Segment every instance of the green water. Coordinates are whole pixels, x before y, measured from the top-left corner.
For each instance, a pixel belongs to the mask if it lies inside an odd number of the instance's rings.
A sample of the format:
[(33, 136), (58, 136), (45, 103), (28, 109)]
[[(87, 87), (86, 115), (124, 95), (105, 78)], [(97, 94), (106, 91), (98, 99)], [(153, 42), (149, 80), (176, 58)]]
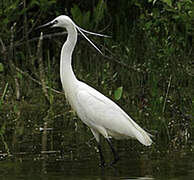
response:
[[(33, 106), (22, 104), (22, 106), (15, 107), (14, 111), (8, 111), (6, 108), (1, 111), (1, 130), (0, 153), (0, 180), (18, 180), (22, 179), (35, 180), (39, 179), (52, 180), (77, 180), (81, 179), (90, 180), (118, 180), (116, 179), (129, 180), (135, 179), (142, 180), (149, 180), (153, 179), (166, 180), (190, 180), (194, 179), (194, 155), (192, 141), (188, 140), (188, 144), (178, 145), (169, 144), (164, 141), (159, 141), (157, 137), (154, 138), (154, 144), (150, 147), (144, 147), (139, 142), (132, 140), (125, 140), (119, 141), (113, 140), (113, 145), (118, 152), (120, 157), (119, 162), (113, 167), (108, 166), (104, 168), (99, 167), (99, 158), (95, 141), (90, 131), (71, 111), (64, 113), (64, 107), (58, 106), (49, 110), (40, 106)], [(103, 152), (107, 163), (112, 160), (112, 153), (105, 141), (102, 141)], [(4, 131), (2, 127), (5, 127)]]
[(131, 180), (129, 179), (149, 180), (153, 179), (176, 180), (192, 180), (194, 177), (194, 159), (192, 153), (181, 152), (176, 152), (159, 158), (153, 157), (147, 158), (146, 155), (139, 157), (134, 157), (124, 156), (128, 153), (127, 151), (123, 152), (122, 158), (118, 164), (113, 167), (100, 168), (97, 164), (98, 163), (96, 159), (95, 155), (89, 155), (90, 148), (85, 154), (84, 158), (75, 159), (63, 158), (57, 154), (37, 155), (23, 155), (17, 156), (13, 155), (13, 157), (8, 159), (2, 159), (0, 163), (0, 180), (12, 180), (27, 179), (31, 180), (40, 179), (45, 179), (49, 180), (51, 179), (60, 180), (65, 179), (69, 180), (78, 179), (89, 179), (93, 180), (114, 179), (112, 180), (120, 179)]
[[(120, 179), (129, 180), (133, 179), (144, 180), (158, 179), (171, 180), (189, 180), (194, 179), (194, 154), (191, 147), (186, 146), (183, 148), (170, 150), (166, 149), (161, 150), (161, 147), (157, 149), (156, 144), (149, 148), (141, 146), (137, 141), (112, 141), (120, 156), (120, 161), (113, 167), (108, 166), (104, 168), (99, 167), (99, 161), (98, 154), (96, 151), (95, 141), (88, 141), (92, 136), (90, 132), (84, 127), (76, 131), (71, 128), (69, 130), (59, 131), (54, 131), (47, 132), (46, 137), (43, 132), (37, 133), (36, 135), (25, 137), (25, 140), (18, 139), (15, 148), (17, 148), (17, 152), (11, 152), (9, 158), (7, 154), (2, 152), (0, 156), (0, 180), (16, 180), (25, 179), (33, 180), (42, 179), (49, 180), (53, 179), (58, 180), (88, 179), (93, 180), (114, 179), (112, 180)], [(112, 155), (110, 150), (103, 140), (103, 151), (107, 162), (111, 162)]]

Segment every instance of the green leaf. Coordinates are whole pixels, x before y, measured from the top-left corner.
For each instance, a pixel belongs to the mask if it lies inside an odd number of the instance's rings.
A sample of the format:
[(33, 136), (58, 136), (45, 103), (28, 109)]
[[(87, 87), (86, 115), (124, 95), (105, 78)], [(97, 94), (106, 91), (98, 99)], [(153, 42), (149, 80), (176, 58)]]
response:
[(2, 63), (0, 63), (0, 73), (3, 72), (4, 72), (4, 67)]
[(114, 97), (117, 101), (118, 100), (122, 97), (123, 90), (123, 87), (121, 86), (122, 87), (118, 87), (114, 92)]
[(169, 6), (172, 7), (172, 1), (170, 0), (161, 0)]
[(82, 13), (79, 7), (78, 7), (75, 3), (71, 9), (71, 13), (75, 22), (77, 22), (75, 23), (80, 25), (78, 26), (83, 26), (83, 25), (82, 21), (83, 17)]
[(151, 28), (150, 27), (153, 25), (152, 21), (149, 21), (145, 23), (145, 27), (147, 30)]
[(94, 19), (96, 24), (98, 24), (104, 17), (104, 12), (106, 8), (106, 5), (104, 1), (102, 0), (100, 0), (96, 7), (95, 9), (94, 7)]
[(23, 77), (21, 73), (17, 72), (17, 76), (19, 79), (23, 79), (21, 78)]
[(82, 22), (83, 20), (82, 24), (83, 22), (82, 26), (86, 28), (89, 28), (90, 20), (90, 11), (89, 11), (84, 14), (83, 15), (83, 16)]
[(157, 0), (148, 0), (149, 4), (150, 3), (152, 2), (153, 6), (155, 4)]

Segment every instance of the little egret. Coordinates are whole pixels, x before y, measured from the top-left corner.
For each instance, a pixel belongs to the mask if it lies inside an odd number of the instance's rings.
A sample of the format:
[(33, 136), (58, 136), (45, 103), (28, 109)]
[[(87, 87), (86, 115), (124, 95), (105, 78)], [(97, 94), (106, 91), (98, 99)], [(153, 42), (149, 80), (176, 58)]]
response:
[(79, 117), (91, 130), (97, 142), (100, 158), (101, 165), (104, 166), (105, 165), (105, 161), (102, 153), (100, 141), (100, 135), (104, 136), (110, 147), (114, 157), (112, 164), (116, 163), (120, 159), (112, 144), (110, 138), (112, 137), (116, 139), (137, 139), (141, 143), (146, 146), (150, 146), (152, 143), (151, 135), (144, 130), (135, 122), (115, 103), (107, 97), (102, 94), (93, 88), (82, 82), (77, 79), (72, 69), (72, 54), (76, 44), (77, 40), (77, 29), (101, 54), (101, 51), (85, 36), (84, 32), (90, 34), (101, 36), (106, 36), (103, 35), (87, 31), (77, 26), (68, 16), (64, 15), (60, 15), (50, 22), (39, 27), (39, 28), (48, 27), (59, 27), (66, 28), (68, 34), (66, 42), (63, 44), (60, 57), (60, 77), (63, 88), (66, 98)]

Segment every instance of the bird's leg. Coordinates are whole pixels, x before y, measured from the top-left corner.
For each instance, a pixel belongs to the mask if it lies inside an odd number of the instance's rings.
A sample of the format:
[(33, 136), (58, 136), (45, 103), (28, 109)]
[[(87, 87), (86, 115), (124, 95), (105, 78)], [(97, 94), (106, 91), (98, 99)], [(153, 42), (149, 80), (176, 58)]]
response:
[(111, 140), (108, 138), (106, 138), (107, 141), (110, 147), (114, 157), (114, 159), (111, 163), (110, 165), (112, 165), (116, 163), (119, 159), (119, 157), (112, 144)]
[(99, 151), (100, 159), (100, 166), (103, 167), (105, 166), (105, 162), (104, 157), (102, 151), (101, 145), (99, 141), (98, 143), (98, 147), (97, 145)]

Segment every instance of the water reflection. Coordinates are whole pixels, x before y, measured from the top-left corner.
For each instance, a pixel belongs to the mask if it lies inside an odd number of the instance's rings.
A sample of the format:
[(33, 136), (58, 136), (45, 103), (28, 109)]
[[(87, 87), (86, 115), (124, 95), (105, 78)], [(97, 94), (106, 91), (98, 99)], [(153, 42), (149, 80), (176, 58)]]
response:
[(31, 180), (40, 179), (47, 180), (51, 179), (60, 180), (64, 179), (67, 180), (75, 180), (79, 179), (94, 180), (115, 180), (119, 179), (126, 180), (144, 180), (163, 179), (168, 180), (172, 179), (183, 180), (191, 180), (194, 176), (194, 168), (193, 153), (185, 151), (181, 153), (177, 151), (178, 152), (171, 153), (164, 155), (156, 156), (150, 159), (148, 159), (143, 156), (139, 158), (135, 157), (124, 157), (124, 153), (122, 154), (121, 161), (114, 167), (99, 168), (97, 165), (98, 160), (95, 153), (90, 155), (91, 148), (90, 150), (84, 152), (89, 155), (82, 158), (74, 156), (74, 160), (71, 160), (68, 154), (61, 155), (61, 152), (51, 152), (39, 154), (16, 154), (6, 158), (0, 161), (0, 180), (12, 180), (27, 179)]

